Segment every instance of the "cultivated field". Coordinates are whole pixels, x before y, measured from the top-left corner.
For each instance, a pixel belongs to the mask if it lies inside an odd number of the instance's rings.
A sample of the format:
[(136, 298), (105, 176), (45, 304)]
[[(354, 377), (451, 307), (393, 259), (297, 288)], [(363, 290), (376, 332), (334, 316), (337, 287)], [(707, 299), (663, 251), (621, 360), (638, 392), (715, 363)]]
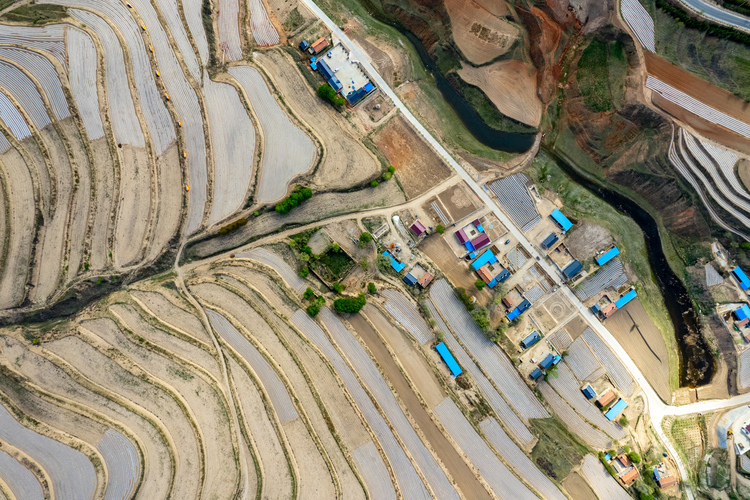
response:
[(479, 65), (489, 62), (508, 51), (518, 36), (518, 30), (514, 27), (474, 2), (464, 2), (460, 0), (446, 0), (445, 5), (450, 17), (452, 27), (453, 37), (460, 50), (470, 62)]
[(615, 500), (627, 500), (631, 498), (626, 492), (610, 474), (606, 470), (596, 457), (592, 455), (587, 455), (581, 468), (581, 473), (586, 479), (599, 498), (605, 498)]
[(414, 198), (432, 188), (452, 175), (452, 171), (432, 150), (413, 128), (412, 128), (402, 117), (398, 116), (389, 121), (373, 138), (374, 142), (396, 169), (396, 175), (401, 183), (408, 199)]
[(242, 44), (239, 27), (241, 23), (240, 15), (239, 0), (221, 0), (219, 4), (219, 14), (218, 18), (219, 34), (223, 55), (229, 61), (235, 61), (242, 58)]
[(458, 72), (459, 76), (468, 83), (478, 87), (483, 91), (502, 114), (536, 128), (540, 123), (542, 111), (542, 104), (536, 92), (536, 70), (529, 64), (513, 60), (500, 61), (487, 66), (477, 67), (465, 65)]
[(604, 433), (593, 427), (576, 413), (546, 382), (542, 382), (538, 387), (544, 398), (556, 414), (566, 425), (569, 430), (580, 437), (585, 442), (596, 449), (604, 449), (608, 447), (612, 441)]

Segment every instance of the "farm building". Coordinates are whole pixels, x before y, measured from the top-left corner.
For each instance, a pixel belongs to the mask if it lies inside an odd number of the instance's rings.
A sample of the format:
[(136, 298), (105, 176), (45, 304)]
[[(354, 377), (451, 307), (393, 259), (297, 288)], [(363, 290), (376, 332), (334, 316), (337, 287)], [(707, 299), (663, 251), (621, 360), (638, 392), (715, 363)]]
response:
[(605, 307), (601, 309), (601, 315), (605, 318), (609, 317), (612, 314), (617, 310), (617, 305), (614, 303), (610, 303), (605, 306)]
[(739, 327), (743, 327), (747, 325), (750, 321), (750, 307), (746, 304), (745, 304), (733, 312), (737, 321), (736, 325)]
[(607, 263), (613, 258), (619, 254), (619, 250), (616, 246), (611, 249), (602, 255), (596, 258), (596, 261), (599, 266), (601, 266)]
[(478, 257), (472, 264), (472, 266), (479, 276), (487, 283), (490, 288), (494, 288), (498, 282), (502, 283), (510, 276), (510, 272), (502, 267), (500, 273), (495, 275), (496, 269), (494, 265), (498, 262), (496, 257), (490, 248), (488, 249)]
[(513, 308), (513, 303), (508, 296), (507, 296), (502, 299), (503, 306), (504, 304), (509, 310), (512, 306)]
[(472, 266), (476, 272), (482, 267), (487, 264), (493, 264), (497, 262), (497, 258), (491, 250), (492, 249), (487, 249), (483, 254), (472, 263)]
[(344, 87), (336, 76), (334, 72), (326, 62), (326, 61), (322, 59), (318, 59), (315, 63), (319, 72), (331, 87), (338, 93)]
[(466, 234), (463, 228), (461, 229), (460, 229), (454, 233), (460, 243), (464, 245), (469, 241), (469, 237)]
[(619, 478), (624, 485), (628, 486), (634, 482), (639, 476), (638, 470), (634, 467), (632, 467)]
[(586, 398), (590, 400), (596, 397), (596, 393), (589, 383), (582, 389), (582, 393), (586, 396)]
[(310, 45), (306, 40), (302, 40), (299, 45), (299, 47), (302, 51), (306, 51), (310, 46)]
[(508, 321), (512, 321), (529, 308), (531, 304), (528, 300), (524, 299), (512, 312), (507, 315)]
[(443, 342), (440, 342), (436, 347), (436, 349), (454, 376), (459, 376), (463, 371), (455, 360), (453, 356)]
[(484, 266), (478, 269), (477, 268), (477, 273), (485, 282), (485, 283), (489, 284), (494, 278), (489, 270), (489, 266)]
[(544, 370), (546, 370), (552, 366), (555, 358), (555, 356), (550, 353), (548, 353), (546, 357), (540, 362), (539, 366)]
[(607, 389), (599, 398), (596, 403), (600, 408), (603, 408), (612, 402), (616, 398), (616, 394), (611, 389)]
[(520, 345), (522, 349), (527, 349), (536, 343), (541, 338), (539, 333), (536, 331), (534, 331), (524, 339), (521, 341)]
[(418, 280), (417, 284), (423, 288), (426, 288), (431, 282), (434, 278), (434, 277), (431, 273), (427, 272), (425, 272), (425, 274)]
[(322, 37), (316, 41), (310, 46), (308, 50), (311, 55), (316, 55), (323, 51), (328, 45), (328, 40), (324, 37)]
[(408, 275), (404, 276), (403, 280), (407, 285), (412, 286), (416, 285), (418, 281), (417, 278), (410, 273), (406, 273)]
[(750, 286), (750, 279), (746, 275), (743, 270), (738, 267), (736, 267), (732, 272), (738, 281), (740, 285), (743, 290), (747, 290)]
[(491, 241), (489, 237), (486, 233), (483, 233), (478, 236), (470, 241), (471, 247), (472, 250), (476, 250), (488, 245)]
[(530, 374), (530, 376), (533, 380), (537, 380), (538, 378), (542, 376), (542, 372), (539, 368), (535, 368)]
[(558, 240), (558, 236), (554, 233), (550, 233), (542, 242), (541, 245), (542, 249), (546, 250), (552, 247)]
[(600, 306), (598, 304), (594, 304), (590, 309), (594, 314), (598, 314), (601, 310)]
[(359, 102), (371, 92), (376, 88), (369, 81), (364, 87), (354, 90), (346, 95), (346, 99), (352, 107)]
[(572, 223), (556, 208), (551, 212), (550, 216), (561, 228), (565, 233), (572, 227)]
[(420, 236), (426, 232), (426, 229), (424, 225), (418, 220), (414, 222), (410, 228), (411, 230), (417, 237)]
[(627, 402), (621, 398), (604, 414), (606, 418), (611, 421), (618, 417), (621, 412), (627, 407)]
[(632, 289), (615, 302), (615, 306), (619, 309), (623, 307), (637, 296), (637, 294), (634, 288), (630, 288)]
[(566, 279), (569, 280), (576, 276), (582, 269), (582, 265), (578, 260), (574, 260), (574, 261), (565, 267), (562, 272)]
[(386, 257), (390, 260), (391, 267), (398, 273), (399, 273), (404, 269), (405, 265), (404, 263), (399, 262), (387, 251), (385, 251), (382, 255)]

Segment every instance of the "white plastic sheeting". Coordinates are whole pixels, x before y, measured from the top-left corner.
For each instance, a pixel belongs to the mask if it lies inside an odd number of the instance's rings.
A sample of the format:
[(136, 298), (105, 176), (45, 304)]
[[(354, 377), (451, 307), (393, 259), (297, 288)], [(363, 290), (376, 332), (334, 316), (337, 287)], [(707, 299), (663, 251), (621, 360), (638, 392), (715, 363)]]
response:
[(219, 13), (218, 24), (222, 50), (226, 57), (230, 61), (234, 61), (242, 59), (242, 48), (239, 27), (240, 22), (239, 17), (239, 0), (219, 0)]
[(25, 467), (5, 452), (0, 449), (0, 478), (10, 489), (16, 499), (31, 500), (43, 500), (44, 496), (41, 486), (34, 475)]
[(100, 113), (96, 80), (97, 72), (97, 53), (93, 41), (88, 34), (75, 28), (68, 29), (67, 43), (69, 48), (69, 78), (71, 89), (87, 133), (90, 140), (95, 140), (104, 136), (104, 132)]
[(23, 109), (30, 117), (35, 127), (40, 130), (52, 122), (47, 112), (44, 103), (33, 81), (26, 76), (21, 70), (12, 64), (0, 61), (0, 86), (4, 88), (9, 94), (13, 96)]
[(405, 328), (422, 345), (432, 340), (434, 336), (414, 305), (401, 292), (391, 289), (385, 289), (380, 292), (386, 299), (385, 308), (397, 322)]
[(369, 492), (370, 498), (381, 500), (396, 500), (396, 493), (390, 476), (377, 449), (371, 440), (359, 447), (352, 452), (352, 458), (364, 481), (366, 487)]
[(68, 10), (73, 17), (84, 23), (97, 34), (103, 49), (104, 55), (106, 78), (106, 92), (110, 118), (115, 138), (118, 144), (128, 144), (138, 147), (145, 147), (145, 141), (132, 99), (123, 53), (119, 40), (110, 25), (100, 17), (88, 11), (73, 9)]
[(211, 128), (210, 132), (214, 164), (213, 202), (208, 222), (209, 225), (219, 221), (230, 215), (241, 207), (245, 199), (252, 174), (256, 139), (253, 125), (234, 87), (228, 84), (212, 82), (205, 72), (203, 92)]
[(642, 46), (655, 54), (655, 33), (654, 22), (650, 15), (638, 0), (622, 0), (621, 5), (621, 10), (623, 18), (631, 29)]
[(271, 22), (262, 0), (248, 0), (248, 5), (250, 12), (250, 27), (254, 38), (259, 46), (271, 46), (279, 43), (280, 39), (278, 32)]
[(44, 91), (49, 101), (55, 116), (57, 120), (62, 120), (70, 116), (70, 111), (68, 107), (66, 98), (63, 92), (60, 80), (54, 65), (45, 57), (33, 51), (11, 47), (0, 47), (0, 56), (11, 61), (31, 74), (33, 78), (37, 80)]
[(19, 26), (0, 24), (0, 44), (12, 44), (47, 51), (58, 59), (63, 66), (65, 66), (65, 32), (66, 26), (61, 24), (49, 25), (41, 27)]
[(256, 248), (237, 254), (235, 258), (245, 258), (255, 260), (268, 266), (275, 270), (287, 283), (292, 289), (299, 293), (305, 290), (306, 284), (290, 266), (280, 257), (267, 249), (261, 248)]
[(556, 414), (565, 424), (567, 428), (593, 447), (599, 449), (604, 449), (609, 447), (612, 442), (611, 439), (602, 432), (592, 426), (582, 418), (545, 382), (540, 382), (538, 388), (543, 396)]
[(581, 472), (599, 498), (610, 500), (633, 500), (630, 496), (606, 470), (603, 464), (597, 458), (592, 455), (587, 455), (581, 468)]
[(125, 436), (113, 429), (109, 429), (99, 441), (97, 448), (103, 457), (108, 471), (108, 478), (104, 500), (126, 500), (132, 497), (138, 482), (141, 468), (138, 454), (136, 448)]
[(5, 94), (0, 92), (0, 118), (10, 130), (14, 137), (20, 141), (31, 135), (28, 125), (22, 115)]
[(613, 382), (621, 391), (627, 395), (632, 395), (635, 388), (634, 381), (627, 370), (622, 363), (596, 332), (595, 333), (589, 326), (582, 335), (594, 353), (605, 368)]
[(156, 4), (165, 20), (179, 51), (188, 70), (196, 81), (200, 82), (201, 75), (200, 64), (185, 31), (185, 27), (180, 16), (176, 0), (157, 0)]
[(204, 64), (208, 64), (209, 60), (209, 50), (202, 18), (202, 0), (182, 0), (184, 14), (187, 24), (198, 50), (200, 58)]

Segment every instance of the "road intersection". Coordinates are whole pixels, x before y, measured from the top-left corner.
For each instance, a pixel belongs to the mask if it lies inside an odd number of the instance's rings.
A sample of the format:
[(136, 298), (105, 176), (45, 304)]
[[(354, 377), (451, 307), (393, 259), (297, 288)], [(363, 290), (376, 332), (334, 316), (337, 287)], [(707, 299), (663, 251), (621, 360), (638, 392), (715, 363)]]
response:
[(668, 438), (661, 425), (664, 418), (671, 415), (680, 416), (710, 412), (750, 404), (750, 393), (722, 400), (703, 401), (682, 406), (667, 405), (661, 400), (635, 363), (615, 338), (590, 310), (582, 304), (569, 288), (563, 283), (560, 271), (543, 256), (535, 248), (521, 231), (478, 183), (452, 156), (443, 146), (422, 124), (405, 105), (373, 66), (366, 52), (357, 45), (311, 0), (301, 0), (351, 52), (352, 57), (360, 63), (383, 93), (387, 95), (402, 114), (423, 137), (434, 150), (471, 188), (487, 207), (491, 207), (494, 213), (503, 224), (555, 281), (560, 292), (564, 294), (592, 327), (605, 341), (622, 362), (643, 391), (653, 428), (678, 466), (688, 499), (693, 500), (694, 496), (690, 488), (687, 470), (679, 455)]

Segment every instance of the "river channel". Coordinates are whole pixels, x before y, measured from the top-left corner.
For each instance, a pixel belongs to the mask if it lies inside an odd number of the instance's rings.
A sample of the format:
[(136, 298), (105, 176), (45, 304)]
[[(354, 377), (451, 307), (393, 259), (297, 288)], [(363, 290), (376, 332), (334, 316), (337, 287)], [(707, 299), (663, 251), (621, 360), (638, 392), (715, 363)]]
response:
[[(680, 368), (680, 386), (695, 387), (709, 384), (716, 370), (716, 362), (698, 326), (698, 317), (693, 307), (686, 288), (669, 265), (663, 250), (658, 225), (649, 212), (629, 198), (602, 185), (597, 179), (585, 174), (569, 159), (548, 148), (543, 151), (552, 158), (570, 178), (619, 211), (633, 219), (640, 227), (644, 235), (650, 265), (675, 330), (675, 335), (679, 349)], [(466, 127), (479, 142), (493, 149), (514, 153), (527, 151), (533, 143), (534, 135), (499, 131), (488, 126), (466, 100), (450, 84), (440, 72), (419, 39), (403, 27), (390, 23), (412, 43), (426, 69), (434, 76), (438, 89)]]

